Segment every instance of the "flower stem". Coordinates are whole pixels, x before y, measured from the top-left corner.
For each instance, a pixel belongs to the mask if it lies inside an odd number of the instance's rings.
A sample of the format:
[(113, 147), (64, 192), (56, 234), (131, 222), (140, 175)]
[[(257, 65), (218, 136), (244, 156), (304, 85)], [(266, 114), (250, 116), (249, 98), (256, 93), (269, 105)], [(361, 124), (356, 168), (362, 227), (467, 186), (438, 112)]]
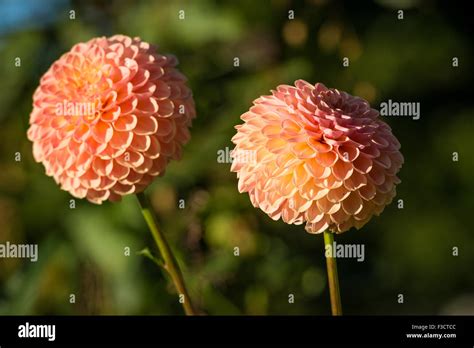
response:
[(332, 315), (334, 316), (338, 316), (342, 315), (342, 309), (340, 293), (338, 276), (336, 259), (334, 255), (335, 250), (333, 250), (334, 234), (325, 230), (324, 235), (325, 252), (329, 246), (331, 251), (331, 256), (328, 256), (326, 251), (326, 258), (328, 279), (330, 295)]
[(140, 193), (137, 193), (137, 197), (141, 208), (142, 213), (159, 250), (163, 260), (162, 267), (170, 276), (178, 293), (184, 298), (182, 303), (186, 315), (198, 315), (194, 308), (185, 285), (181, 271), (175, 257), (164, 236), (158, 228), (156, 218), (150, 205), (148, 200), (143, 192)]

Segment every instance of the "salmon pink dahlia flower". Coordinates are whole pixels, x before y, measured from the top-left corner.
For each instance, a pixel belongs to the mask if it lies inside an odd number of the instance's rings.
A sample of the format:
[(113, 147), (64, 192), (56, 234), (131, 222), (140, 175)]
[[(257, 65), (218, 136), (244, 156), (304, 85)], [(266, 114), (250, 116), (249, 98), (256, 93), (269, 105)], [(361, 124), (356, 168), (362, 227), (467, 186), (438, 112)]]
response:
[(320, 83), (313, 85), (299, 79), (294, 86), (281, 85), (269, 96), (263, 96), (255, 100), (250, 110), (242, 115), (243, 124), (236, 126), (237, 133), (232, 140), (236, 145), (232, 154), (234, 158), (231, 170), (237, 173), (240, 192), (248, 192), (253, 206), (258, 207), (275, 220), (280, 219), (289, 224), (306, 224), (306, 230), (311, 233), (320, 233), (326, 230), (338, 233), (346, 231), (353, 226), (360, 228), (374, 215), (379, 215), (396, 194), (395, 187), (400, 181), (396, 175), (404, 161), (400, 151), (400, 145), (387, 124), (378, 118), (379, 113), (370, 107), (367, 101), (336, 89), (329, 89)]
[(161, 54), (151, 45), (137, 38), (117, 35), (109, 38), (101, 37), (92, 39), (85, 43), (79, 43), (57, 60), (42, 77), (33, 97), (33, 109), (31, 113), (28, 137), (33, 143), (33, 154), (36, 161), (44, 164), (47, 175), (52, 176), (62, 188), (78, 198), (86, 198), (90, 201), (99, 204), (106, 200), (117, 201), (125, 194), (142, 192), (155, 176), (163, 174), (169, 159), (180, 159), (182, 147), (190, 138), (189, 128), (195, 115), (192, 93), (186, 82), (186, 78), (175, 68), (178, 62), (174, 56)]

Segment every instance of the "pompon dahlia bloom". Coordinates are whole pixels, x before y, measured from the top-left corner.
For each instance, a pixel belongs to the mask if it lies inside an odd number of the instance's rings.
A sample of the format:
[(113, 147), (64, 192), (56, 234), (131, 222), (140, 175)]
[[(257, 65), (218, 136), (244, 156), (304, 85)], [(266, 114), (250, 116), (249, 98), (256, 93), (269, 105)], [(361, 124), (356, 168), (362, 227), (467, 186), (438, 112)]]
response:
[(52, 176), (62, 188), (78, 198), (86, 198), (90, 201), (99, 204), (106, 200), (117, 201), (125, 194), (141, 192), (149, 185), (155, 176), (163, 174), (169, 159), (180, 159), (182, 147), (190, 138), (189, 128), (195, 115), (194, 103), (191, 91), (186, 84), (186, 79), (176, 68), (178, 61), (174, 56), (159, 54), (155, 47), (137, 38), (118, 35), (109, 38), (101, 37), (77, 44), (54, 63), (41, 79), (40, 84), (34, 94), (28, 137), (33, 143), (33, 154), (36, 161), (44, 164), (47, 175)]
[(400, 145), (387, 124), (378, 118), (379, 113), (370, 107), (367, 101), (336, 89), (329, 89), (319, 82), (314, 86), (300, 79), (294, 86), (281, 85), (269, 96), (263, 96), (255, 100), (250, 110), (241, 116), (244, 124), (236, 126), (237, 133), (232, 140), (236, 146), (231, 154), (234, 158), (231, 170), (237, 173), (239, 192), (248, 192), (253, 205), (260, 208), (274, 220), (281, 219), (290, 224), (306, 224), (306, 230), (311, 233), (321, 233), (328, 229), (339, 234), (353, 227), (360, 228), (374, 215), (379, 215), (396, 194), (395, 186), (401, 181), (396, 175), (404, 160), (399, 150)]

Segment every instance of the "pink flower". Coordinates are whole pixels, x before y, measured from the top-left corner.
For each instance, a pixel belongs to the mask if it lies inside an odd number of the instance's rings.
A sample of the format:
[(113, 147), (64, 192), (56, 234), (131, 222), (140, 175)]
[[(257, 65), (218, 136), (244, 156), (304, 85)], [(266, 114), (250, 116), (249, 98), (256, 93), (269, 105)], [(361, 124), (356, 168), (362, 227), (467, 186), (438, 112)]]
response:
[(281, 85), (269, 96), (262, 96), (255, 100), (250, 110), (241, 116), (244, 124), (236, 126), (237, 133), (232, 140), (236, 144), (233, 154), (234, 159), (231, 170), (237, 173), (239, 192), (248, 192), (253, 206), (258, 207), (275, 220), (281, 219), (290, 224), (306, 224), (306, 230), (311, 233), (320, 233), (328, 229), (339, 234), (353, 227), (360, 228), (374, 215), (379, 215), (396, 194), (395, 185), (401, 182), (396, 175), (404, 160), (399, 150), (400, 145), (388, 125), (378, 118), (378, 112), (370, 107), (365, 100), (334, 89), (329, 89), (319, 82), (314, 86), (302, 80), (297, 80), (295, 86)]
[(163, 174), (170, 159), (180, 159), (182, 147), (190, 139), (189, 128), (195, 115), (194, 103), (191, 90), (187, 86), (186, 79), (176, 68), (178, 61), (174, 56), (159, 54), (154, 47), (138, 38), (117, 35), (109, 38), (101, 37), (76, 45), (53, 64), (40, 80), (40, 84), (34, 94), (28, 137), (33, 143), (33, 154), (36, 161), (44, 164), (47, 175), (52, 176), (62, 188), (78, 198), (86, 198), (90, 201), (99, 204), (106, 200), (117, 201), (124, 195), (143, 191), (152, 181), (155, 176)]

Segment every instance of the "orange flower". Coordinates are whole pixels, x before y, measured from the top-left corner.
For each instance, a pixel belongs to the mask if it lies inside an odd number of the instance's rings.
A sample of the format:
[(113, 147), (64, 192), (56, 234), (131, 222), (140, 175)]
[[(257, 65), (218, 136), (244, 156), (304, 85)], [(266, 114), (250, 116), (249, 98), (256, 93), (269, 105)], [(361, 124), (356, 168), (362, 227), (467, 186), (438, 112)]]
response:
[(109, 38), (101, 37), (77, 44), (53, 64), (41, 79), (40, 84), (34, 94), (28, 137), (33, 143), (34, 159), (45, 166), (47, 175), (52, 176), (62, 188), (78, 198), (86, 197), (89, 201), (100, 204), (105, 200), (118, 201), (123, 195), (143, 191), (157, 175), (163, 175), (169, 159), (180, 159), (182, 147), (190, 138), (189, 128), (195, 115), (194, 103), (191, 90), (187, 87), (186, 79), (176, 68), (178, 61), (173, 55), (160, 55), (153, 46), (137, 38), (118, 35)]
[(339, 234), (353, 227), (360, 228), (374, 215), (379, 215), (396, 194), (395, 185), (401, 182), (396, 175), (405, 160), (399, 151), (400, 144), (392, 133), (390, 127), (378, 118), (378, 112), (370, 107), (365, 100), (334, 89), (329, 89), (319, 82), (314, 86), (302, 80), (297, 80), (295, 86), (281, 85), (269, 96), (262, 96), (255, 100), (250, 110), (241, 116), (244, 124), (236, 126), (237, 134), (231, 139), (234, 143), (232, 171), (237, 172), (239, 192), (248, 192), (253, 206), (258, 207), (275, 220), (281, 219), (290, 224), (306, 224), (306, 230), (311, 233), (320, 233), (328, 229)]

